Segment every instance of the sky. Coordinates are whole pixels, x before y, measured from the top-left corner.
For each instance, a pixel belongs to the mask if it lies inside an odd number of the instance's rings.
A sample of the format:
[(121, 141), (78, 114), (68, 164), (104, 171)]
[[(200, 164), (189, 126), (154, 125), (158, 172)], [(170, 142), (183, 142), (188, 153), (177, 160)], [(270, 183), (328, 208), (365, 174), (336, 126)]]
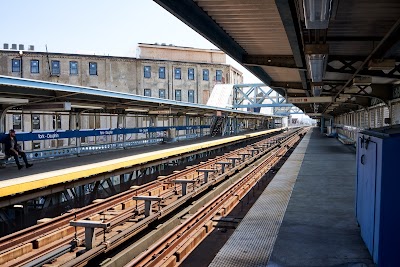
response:
[[(163, 43), (181, 46), (211, 49), (218, 48), (178, 19), (151, 0), (116, 0), (112, 1), (96, 0), (76, 0), (60, 1), (40, 0), (36, 1), (28, 0), (11, 1), (5, 0), (0, 0), (2, 12), (2, 22), (8, 22), (9, 27), (0, 27), (0, 37), (1, 49), (3, 43), (9, 43), (24, 44), (26, 50), (29, 45), (34, 45), (36, 51), (45, 51), (46, 44), (49, 52), (94, 54), (98, 55), (125, 56), (136, 57), (136, 51), (137, 43)], [(244, 73), (244, 83), (260, 83), (258, 79), (239, 64), (227, 56), (227, 63), (232, 65)]]

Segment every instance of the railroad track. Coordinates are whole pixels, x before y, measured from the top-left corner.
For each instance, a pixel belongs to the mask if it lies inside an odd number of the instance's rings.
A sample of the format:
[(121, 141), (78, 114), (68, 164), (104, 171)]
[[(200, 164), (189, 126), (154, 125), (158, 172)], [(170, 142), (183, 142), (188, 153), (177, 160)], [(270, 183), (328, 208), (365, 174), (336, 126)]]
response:
[(255, 167), (244, 175), (242, 179), (231, 185), (192, 216), (151, 247), (124, 266), (144, 266), (148, 267), (155, 266), (178, 266), (213, 230), (213, 219), (219, 216), (223, 216), (229, 213), (262, 177), (272, 167), (280, 160), (280, 156), (282, 156), (301, 138), (298, 136), (293, 136), (281, 144), (279, 148), (265, 156), (261, 164)]
[[(0, 239), (0, 262), (10, 266), (21, 266), (25, 264), (29, 266), (40, 266), (45, 263), (57, 260), (56, 266), (65, 263), (70, 266), (84, 265), (91, 259), (102, 253), (112, 250), (128, 239), (147, 228), (150, 224), (173, 212), (190, 199), (200, 194), (227, 177), (231, 173), (237, 171), (256, 158), (277, 149), (282, 149), (281, 144), (285, 140), (285, 147), (288, 140), (295, 136), (298, 136), (299, 130), (292, 131), (274, 136), (251, 145), (228, 153), (220, 157), (215, 158), (167, 176), (163, 176), (156, 180), (143, 186), (135, 187), (127, 191), (77, 210), (71, 211), (48, 222), (40, 225), (36, 225)], [(102, 220), (109, 223), (108, 231), (94, 231), (97, 237), (95, 247), (77, 257), (71, 252), (81, 249), (84, 232), (83, 228), (77, 229), (69, 225), (70, 221), (83, 220), (81, 219)], [(141, 195), (156, 196), (164, 200), (155, 204), (155, 212), (149, 216), (144, 216), (145, 209), (143, 201), (134, 201), (132, 197)], [(189, 194), (182, 196), (182, 186), (172, 182), (180, 179), (193, 180), (187, 187)], [(241, 159), (236, 166), (232, 163), (224, 169), (222, 162), (226, 162), (234, 157), (238, 158), (239, 154)], [(198, 169), (214, 170), (210, 175), (208, 183), (204, 182), (205, 174), (199, 174)]]

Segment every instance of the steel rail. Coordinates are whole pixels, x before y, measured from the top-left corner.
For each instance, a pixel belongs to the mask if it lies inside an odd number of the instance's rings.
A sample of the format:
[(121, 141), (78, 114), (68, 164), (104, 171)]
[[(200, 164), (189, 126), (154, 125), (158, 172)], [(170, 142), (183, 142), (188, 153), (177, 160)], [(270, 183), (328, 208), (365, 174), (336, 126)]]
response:
[[(108, 240), (104, 243), (99, 245), (99, 246), (92, 250), (88, 251), (85, 253), (61, 266), (83, 266), (87, 264), (89, 260), (94, 258), (104, 252), (109, 251), (113, 249), (131, 237), (133, 232), (135, 231), (134, 227), (130, 229), (129, 228), (119, 234)], [(154, 214), (152, 218), (149, 218), (149, 220), (154, 221), (156, 216), (162, 216), (164, 210), (160, 210), (159, 214)], [(282, 149), (286, 149), (286, 146), (282, 147), (279, 142), (276, 146), (278, 153)], [(267, 152), (272, 155), (269, 156), (272, 157), (277, 153)], [(289, 136), (296, 136), (296, 131)]]
[[(287, 151), (299, 138), (293, 137), (288, 140), (276, 151), (266, 156), (267, 158), (264, 162), (246, 174), (243, 179), (232, 185), (222, 193), (210, 202), (185, 222), (176, 228), (166, 236), (140, 255), (127, 264), (126, 266), (157, 266), (166, 265), (170, 266), (176, 259), (169, 260), (181, 248), (188, 242), (192, 242), (190, 250), (194, 249), (193, 241), (191, 237), (208, 223), (232, 198), (240, 195), (244, 196), (251, 190), (251, 186), (247, 186), (244, 190), (243, 185), (250, 183), (254, 185), (256, 182), (264, 176), (265, 172), (279, 160), (276, 155)], [(186, 258), (188, 254), (178, 260), (181, 262)], [(238, 192), (241, 190), (246, 192)]]
[[(179, 176), (190, 173), (190, 169), (186, 169), (177, 174), (172, 174), (160, 180), (153, 181), (136, 189), (132, 189), (107, 198), (107, 203), (95, 203), (81, 208), (75, 213), (69, 212), (55, 218), (51, 221), (29, 227), (6, 236), (0, 238), (0, 253), (14, 248), (15, 245), (19, 246), (28, 242), (30, 242), (42, 235), (58, 229), (68, 224), (72, 219), (82, 219), (92, 215), (93, 213), (97, 213), (110, 208), (110, 206), (119, 204), (123, 200), (129, 200), (135, 194), (140, 194), (153, 188), (159, 184), (157, 183), (167, 180), (172, 180)], [(199, 165), (203, 168), (213, 162), (209, 161)]]
[[(186, 169), (176, 174), (172, 174), (158, 181), (155, 181), (136, 189), (130, 190), (111, 197), (106, 201), (90, 205), (81, 209), (75, 214), (72, 213), (63, 215), (51, 221), (45, 225), (35, 226), (21, 232), (29, 232), (27, 236), (22, 236), (22, 239), (26, 239), (25, 243), (31, 241), (29, 237), (34, 236), (35, 240), (39, 236), (44, 234), (47, 232), (51, 232), (60, 228), (64, 225), (68, 225), (70, 220), (77, 219), (82, 219), (97, 213), (105, 211), (112, 207), (132, 198), (136, 194), (140, 194), (152, 189), (152, 188), (157, 187), (161, 183), (175, 179), (194, 172), (192, 167), (191, 169)], [(170, 206), (158, 215), (158, 218), (149, 217), (139, 222), (129, 234), (123, 236), (124, 234), (115, 237), (107, 241), (108, 246), (111, 244), (116, 245), (120, 244), (127, 236), (132, 236), (136, 233), (141, 231), (150, 223), (162, 216), (164, 216), (184, 202), (182, 197), (179, 203), (175, 203), (174, 207)], [(132, 217), (132, 208), (123, 214), (118, 215), (114, 218), (111, 219), (112, 225), (117, 225), (126, 220)], [(195, 165), (196, 169), (208, 166), (222, 159), (218, 157), (201, 164)], [(10, 236), (16, 238), (8, 243), (9, 246), (16, 243), (21, 240), (21, 237), (17, 233)], [(225, 154), (222, 158), (226, 158), (238, 153), (238, 151), (242, 151), (248, 149), (247, 147)], [(267, 140), (277, 140), (281, 138), (279, 135), (268, 138)], [(261, 144), (266, 141), (264, 140), (254, 143), (253, 146)], [(34, 230), (38, 228), (42, 228), (36, 231)], [(0, 246), (1, 249), (5, 246)]]

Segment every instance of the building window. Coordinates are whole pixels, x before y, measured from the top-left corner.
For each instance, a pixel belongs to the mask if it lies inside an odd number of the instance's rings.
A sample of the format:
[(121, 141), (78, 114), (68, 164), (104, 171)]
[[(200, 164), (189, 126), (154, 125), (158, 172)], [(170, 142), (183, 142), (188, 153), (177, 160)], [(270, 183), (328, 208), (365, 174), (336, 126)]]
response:
[(166, 97), (166, 90), (164, 89), (159, 89), (159, 98), (161, 98), (165, 99)]
[(222, 70), (216, 70), (216, 81), (222, 81)]
[(69, 62), (70, 66), (70, 75), (78, 75), (78, 62), (74, 61), (71, 61)]
[(39, 73), (39, 60), (31, 60), (31, 73)]
[(12, 59), (12, 72), (20, 72), (21, 70), (21, 60), (19, 59)]
[(175, 79), (181, 79), (181, 68), (175, 68)]
[(194, 69), (193, 68), (189, 68), (188, 71), (188, 80), (194, 80)]
[(40, 115), (32, 115), (32, 130), (40, 130)]
[(151, 78), (151, 67), (149, 66), (144, 66), (144, 78)]
[(196, 102), (194, 100), (194, 90), (188, 90), (188, 102), (192, 103)]
[(175, 90), (175, 100), (178, 101), (182, 101), (182, 99), (181, 90)]
[(53, 115), (53, 128), (54, 130), (61, 129), (62, 129), (61, 120), (61, 115), (57, 114), (58, 115)]
[(22, 129), (22, 124), (21, 115), (17, 114), (13, 114), (12, 119), (13, 117), (13, 129), (18, 130)]
[(203, 80), (205, 81), (209, 81), (209, 70), (207, 69), (203, 69)]
[(52, 60), (51, 63), (51, 74), (54, 75), (59, 75), (60, 73), (60, 61)]
[(159, 67), (159, 78), (161, 79), (165, 79), (165, 67)]
[(89, 62), (89, 75), (95, 75), (99, 74), (97, 72), (97, 63), (95, 62)]
[(144, 89), (144, 96), (151, 97), (151, 89)]

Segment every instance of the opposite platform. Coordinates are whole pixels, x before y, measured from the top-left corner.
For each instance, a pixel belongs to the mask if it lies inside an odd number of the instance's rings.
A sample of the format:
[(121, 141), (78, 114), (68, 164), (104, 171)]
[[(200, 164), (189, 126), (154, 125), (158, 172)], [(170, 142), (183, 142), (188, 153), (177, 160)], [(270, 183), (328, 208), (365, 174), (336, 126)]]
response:
[(374, 266), (371, 258), (361, 238), (359, 229), (356, 222), (354, 212), (355, 176), (355, 153), (334, 139), (330, 139), (320, 134), (318, 128), (313, 128), (304, 138), (242, 221), (237, 229), (209, 266)]
[(35, 164), (34, 168), (28, 170), (12, 171), (3, 171), (0, 180), (0, 197), (11, 196), (20, 193), (85, 178), (94, 175), (107, 174), (113, 171), (120, 170), (130, 167), (157, 161), (202, 150), (225, 146), (229, 144), (248, 139), (282, 131), (282, 128), (266, 130), (261, 131), (220, 138), (208, 138), (208, 140), (193, 140), (193, 142), (182, 145), (172, 144), (168, 146), (148, 147), (146, 152), (136, 153), (139, 151), (130, 151), (130, 153), (123, 155), (117, 153), (113, 153), (114, 157), (105, 156), (105, 154), (98, 154), (94, 157), (90, 157), (91, 163), (88, 156), (87, 158), (75, 158), (75, 162), (67, 161), (73, 165), (67, 168), (65, 162), (58, 162), (58, 167), (55, 167), (56, 163), (42, 165), (40, 170), (37, 170), (41, 167)]

